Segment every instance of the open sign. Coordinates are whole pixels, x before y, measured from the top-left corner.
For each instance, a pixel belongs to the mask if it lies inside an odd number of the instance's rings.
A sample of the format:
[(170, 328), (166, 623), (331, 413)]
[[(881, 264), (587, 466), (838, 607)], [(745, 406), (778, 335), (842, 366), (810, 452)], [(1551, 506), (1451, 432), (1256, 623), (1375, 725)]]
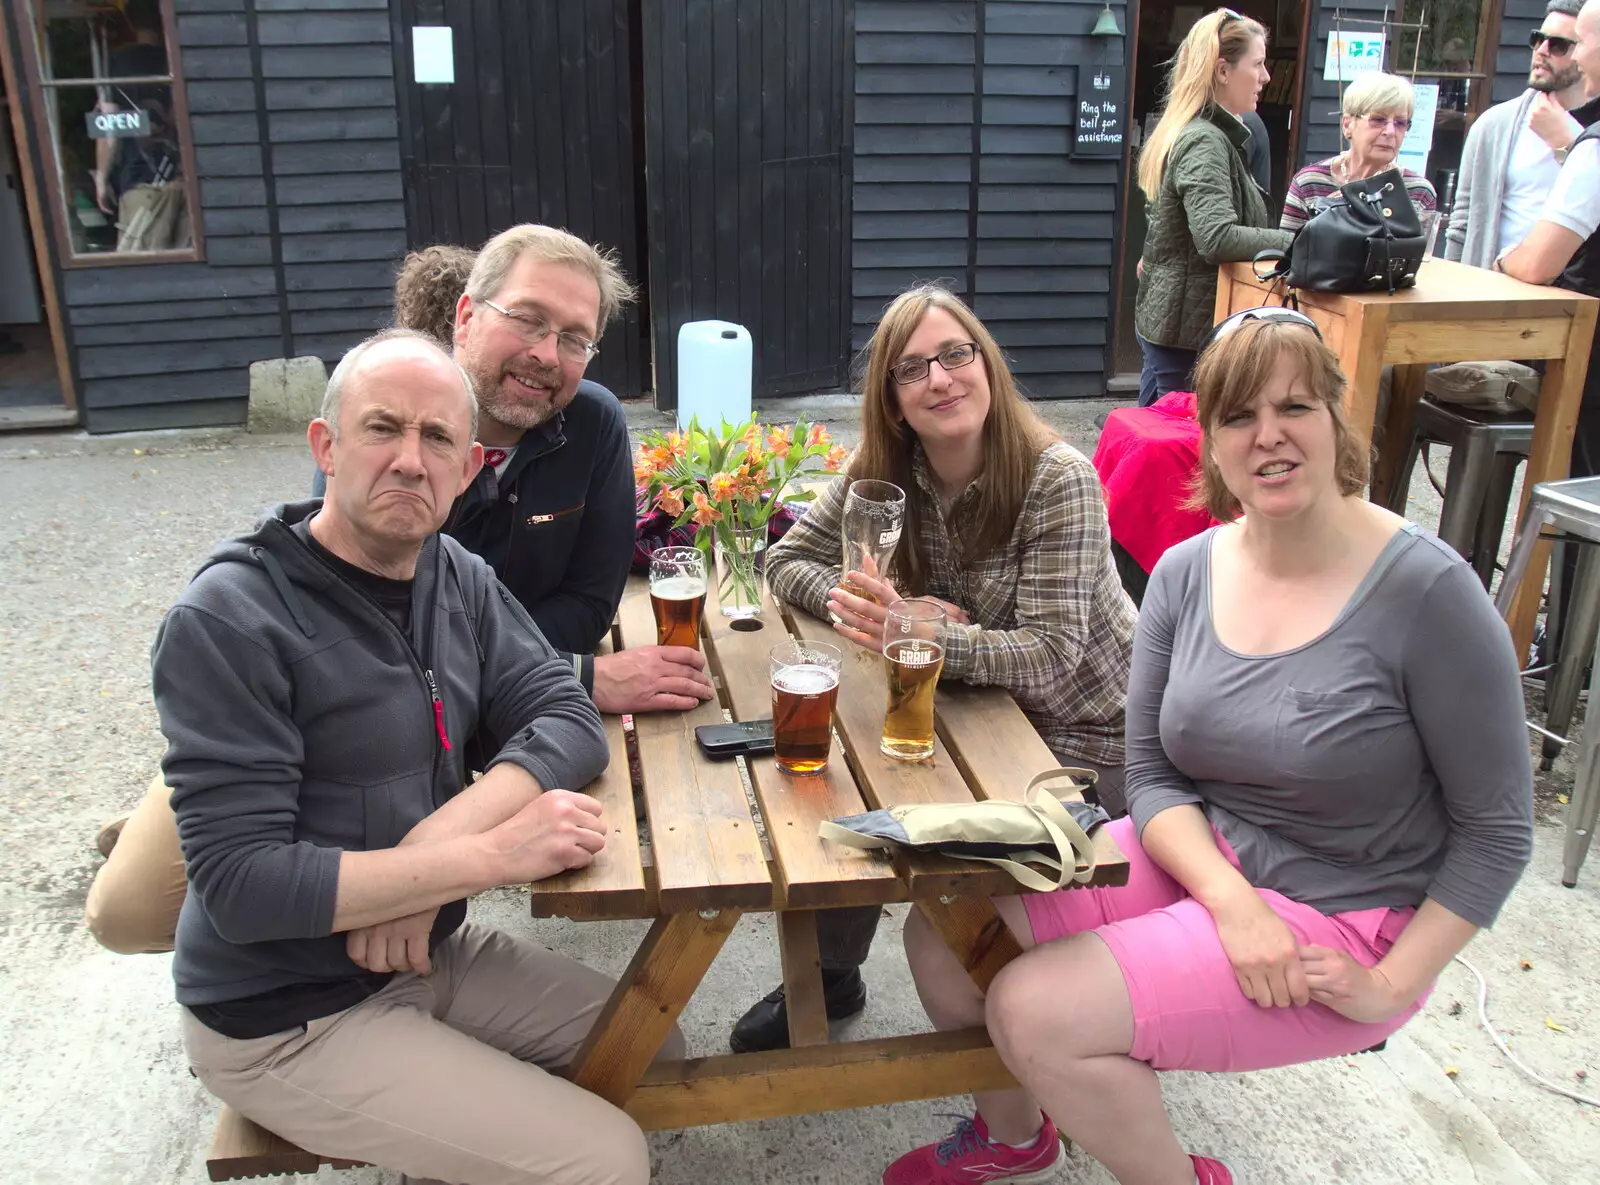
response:
[(89, 136), (93, 139), (106, 139), (144, 137), (150, 135), (150, 120), (148, 111), (140, 109), (109, 112), (99, 111), (88, 112), (85, 118)]

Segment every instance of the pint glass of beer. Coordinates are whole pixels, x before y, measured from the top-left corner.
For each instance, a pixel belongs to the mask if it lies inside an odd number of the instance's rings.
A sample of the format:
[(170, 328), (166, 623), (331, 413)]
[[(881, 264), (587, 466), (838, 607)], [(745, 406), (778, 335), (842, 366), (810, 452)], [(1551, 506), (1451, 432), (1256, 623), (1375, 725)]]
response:
[(888, 687), (887, 709), (880, 746), (882, 752), (895, 759), (911, 761), (928, 759), (934, 752), (934, 692), (942, 669), (946, 615), (939, 605), (920, 599), (895, 600), (888, 608), (883, 649)]
[(901, 535), (905, 511), (905, 493), (900, 487), (885, 481), (865, 479), (852, 482), (847, 493), (841, 521), (842, 548), (841, 589), (858, 596), (867, 597), (868, 593), (850, 583), (848, 575), (853, 570), (880, 577), (885, 573)]
[(831, 743), (831, 726), (843, 656), (838, 647), (822, 643), (789, 641), (772, 648), (770, 658), (776, 766), (785, 773), (806, 775), (817, 774), (826, 766)]
[(652, 551), (649, 582), (651, 602), (657, 628), (657, 645), (683, 646), (698, 649), (703, 608), (708, 587), (704, 554), (694, 547), (664, 547)]

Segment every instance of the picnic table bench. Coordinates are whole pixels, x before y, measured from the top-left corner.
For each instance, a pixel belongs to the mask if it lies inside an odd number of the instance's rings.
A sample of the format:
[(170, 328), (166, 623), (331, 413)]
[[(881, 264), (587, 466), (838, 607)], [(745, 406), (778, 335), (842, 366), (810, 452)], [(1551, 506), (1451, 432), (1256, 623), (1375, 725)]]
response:
[[(1020, 798), (1030, 779), (1058, 763), (1007, 692), (941, 683), (936, 700), (937, 739), (932, 760), (903, 764), (879, 752), (886, 691), (881, 657), (846, 644), (835, 718), (837, 744), (824, 771), (806, 778), (782, 774), (768, 757), (746, 763), (755, 811), (737, 762), (708, 760), (693, 739), (698, 725), (768, 718), (772, 711), (767, 651), (788, 638), (837, 640), (829, 625), (769, 598), (756, 622), (729, 621), (707, 604), (703, 645), (720, 696), (691, 712), (638, 715), (628, 731), (620, 717), (605, 718), (612, 762), (586, 791), (604, 804), (608, 843), (590, 867), (535, 883), (530, 892), (533, 915), (589, 920), (654, 919), (649, 930), (568, 1071), (572, 1080), (626, 1110), (646, 1131), (819, 1112), (1002, 1088), (1014, 1083), (982, 1029), (830, 1043), (823, 998), (815, 909), (911, 901), (926, 915), (981, 988), (1021, 951), (989, 898), (1021, 891), (1007, 874), (996, 868), (935, 856), (858, 851), (819, 839), (820, 821), (894, 805)], [(743, 912), (776, 912), (791, 1049), (654, 1062), (664, 1041)], [(333, 1160), (300, 1150), (225, 1108), (207, 1163), (212, 1180), (312, 1170)], [(616, 645), (633, 647), (655, 643), (655, 627), (646, 584), (635, 579), (618, 610)], [(1092, 885), (1125, 884), (1128, 863), (1103, 829), (1096, 833)], [(637, 747), (637, 785), (629, 761), (629, 731)]]

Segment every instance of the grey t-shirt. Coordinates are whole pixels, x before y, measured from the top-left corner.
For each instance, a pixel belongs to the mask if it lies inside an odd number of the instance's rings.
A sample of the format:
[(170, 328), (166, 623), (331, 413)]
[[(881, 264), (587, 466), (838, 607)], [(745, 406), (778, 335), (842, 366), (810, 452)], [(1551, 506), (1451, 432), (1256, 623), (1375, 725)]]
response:
[(1170, 549), (1155, 567), (1138, 620), (1127, 704), (1127, 790), (1131, 814), (1140, 830), (1159, 812), (1176, 804), (1197, 803), (1236, 851), (1247, 880), (1329, 914), (1364, 908), (1418, 906), (1425, 895), (1479, 927), (1491, 924), (1532, 854), (1531, 764), (1519, 675), (1508, 633), (1472, 570), (1447, 546), (1409, 525), (1394, 536), (1329, 629), (1303, 646), (1273, 655), (1245, 656), (1224, 648), (1212, 630), (1209, 562), (1215, 527)]

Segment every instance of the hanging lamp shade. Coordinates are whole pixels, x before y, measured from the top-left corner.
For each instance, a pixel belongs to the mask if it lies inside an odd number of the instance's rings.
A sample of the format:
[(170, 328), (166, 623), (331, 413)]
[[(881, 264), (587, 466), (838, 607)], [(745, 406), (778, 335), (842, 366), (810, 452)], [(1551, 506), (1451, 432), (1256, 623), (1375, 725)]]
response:
[(1116, 17), (1108, 1), (1099, 15), (1091, 32), (1092, 36), (1116, 37), (1124, 35), (1119, 25)]

